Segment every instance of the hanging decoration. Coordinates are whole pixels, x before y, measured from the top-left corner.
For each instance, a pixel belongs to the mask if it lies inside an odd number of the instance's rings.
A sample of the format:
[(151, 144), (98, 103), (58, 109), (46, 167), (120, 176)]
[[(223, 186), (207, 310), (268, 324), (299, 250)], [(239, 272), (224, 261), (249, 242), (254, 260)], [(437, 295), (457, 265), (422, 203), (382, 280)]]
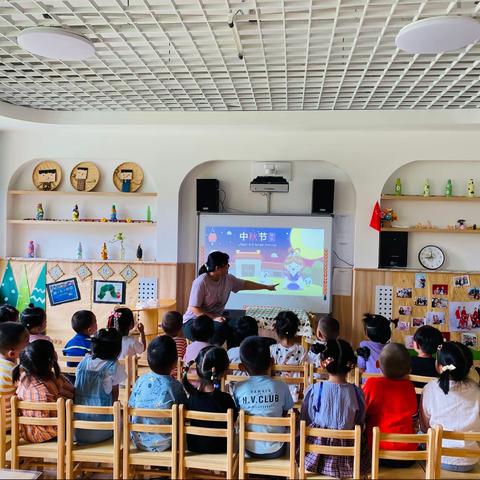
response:
[(132, 265), (127, 265), (120, 273), (120, 274), (124, 280), (128, 283), (129, 283), (137, 276), (137, 272), (130, 266)]
[(20, 282), (19, 291), (16, 307), (19, 312), (21, 312), (26, 308), (27, 308), (30, 302), (30, 291), (29, 289), (27, 273), (25, 265), (23, 265), (23, 269), (21, 278)]
[(92, 275), (92, 273), (88, 266), (84, 263), (83, 263), (75, 270), (76, 274), (77, 274), (81, 281), (83, 281)]
[(62, 271), (61, 267), (57, 264), (51, 268), (48, 272), (53, 281), (55, 282), (61, 278), (64, 274), (63, 269)]
[(16, 307), (18, 296), (18, 291), (17, 287), (11, 266), (10, 261), (8, 261), (6, 269), (3, 276), (2, 281), (0, 285), (0, 304), (6, 303), (14, 307)]
[(46, 304), (46, 263), (44, 263), (41, 270), (30, 296), (30, 301), (35, 307), (39, 307), (45, 310)]
[(100, 275), (103, 280), (106, 280), (113, 276), (114, 272), (111, 267), (107, 264), (105, 262), (97, 271), (99, 275)]

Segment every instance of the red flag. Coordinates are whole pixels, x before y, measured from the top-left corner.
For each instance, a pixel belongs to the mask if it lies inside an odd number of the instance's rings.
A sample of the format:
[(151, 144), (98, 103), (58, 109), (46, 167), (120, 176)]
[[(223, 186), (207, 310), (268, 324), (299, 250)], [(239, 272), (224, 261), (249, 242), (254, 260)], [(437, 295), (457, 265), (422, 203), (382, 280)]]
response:
[(370, 227), (371, 227), (378, 231), (381, 231), (381, 209), (379, 205), (378, 200), (375, 204), (372, 214), (370, 222)]

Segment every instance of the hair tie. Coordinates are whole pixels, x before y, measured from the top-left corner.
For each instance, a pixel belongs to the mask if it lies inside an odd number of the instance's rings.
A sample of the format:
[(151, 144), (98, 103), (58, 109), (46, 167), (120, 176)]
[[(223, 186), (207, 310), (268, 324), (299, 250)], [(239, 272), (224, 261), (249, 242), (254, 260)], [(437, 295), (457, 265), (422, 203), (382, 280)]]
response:
[(456, 370), (456, 366), (452, 364), (448, 364), (441, 367), (441, 372), (443, 373), (447, 371), (451, 371)]
[(324, 365), (327, 366), (334, 362), (335, 361), (332, 357), (328, 357), (322, 361), (326, 364)]
[(216, 367), (212, 367), (211, 372), (211, 376), (210, 380), (213, 382), (216, 378)]

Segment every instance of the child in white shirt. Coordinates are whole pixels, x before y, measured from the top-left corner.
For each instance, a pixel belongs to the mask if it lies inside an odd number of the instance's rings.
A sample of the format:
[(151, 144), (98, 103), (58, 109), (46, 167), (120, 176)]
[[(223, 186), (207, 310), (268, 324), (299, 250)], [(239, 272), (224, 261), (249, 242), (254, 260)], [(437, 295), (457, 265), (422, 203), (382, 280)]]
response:
[(122, 345), (121, 352), (118, 358), (121, 360), (128, 356), (133, 356), (140, 355), (146, 350), (146, 340), (144, 331), (144, 327), (142, 323), (137, 323), (137, 328), (140, 334), (141, 341), (139, 341), (133, 336), (129, 335), (130, 331), (134, 328), (135, 324), (133, 313), (129, 308), (123, 307), (117, 309), (109, 316), (108, 323), (108, 328), (114, 328), (122, 335)]

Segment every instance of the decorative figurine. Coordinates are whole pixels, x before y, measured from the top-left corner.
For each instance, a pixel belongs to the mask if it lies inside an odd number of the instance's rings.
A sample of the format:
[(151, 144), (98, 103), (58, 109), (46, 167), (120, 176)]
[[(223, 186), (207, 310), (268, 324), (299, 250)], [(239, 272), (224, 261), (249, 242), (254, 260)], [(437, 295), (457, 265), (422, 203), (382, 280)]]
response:
[(78, 260), (81, 260), (83, 255), (83, 251), (82, 244), (83, 243), (79, 242), (77, 248), (77, 252), (76, 256)]
[(133, 170), (131, 169), (121, 169), (119, 175), (119, 177), (122, 182), (122, 186), (121, 191), (124, 192), (131, 192), (131, 185), (133, 178)]
[(106, 242), (104, 242), (101, 251), (101, 259), (104, 260), (108, 260), (108, 254)]
[(396, 179), (395, 188), (395, 195), (401, 195), (402, 193), (402, 189), (400, 177)]
[(34, 241), (30, 240), (28, 244), (27, 255), (28, 258), (35, 258), (35, 248)]
[(74, 221), (78, 221), (79, 219), (79, 211), (78, 206), (76, 203), (75, 205), (72, 212), (72, 220)]
[(37, 205), (36, 212), (36, 220), (43, 220), (44, 218), (44, 212), (43, 208), (42, 203), (38, 203)]
[(150, 206), (147, 206), (147, 210), (146, 221), (148, 222), (152, 222), (151, 211), (151, 210)]
[(114, 244), (112, 243), (120, 242), (120, 260), (125, 260), (125, 253), (124, 242), (125, 238), (123, 232), (122, 234), (121, 232), (114, 235), (113, 239), (108, 242)]
[(423, 192), (423, 196), (427, 197), (430, 196), (430, 186), (429, 181), (427, 178), (424, 183)]
[(140, 261), (143, 259), (143, 250), (141, 246), (141, 244), (139, 244), (137, 248), (136, 255), (137, 260)]
[(465, 230), (466, 228), (466, 220), (464, 219), (458, 219), (456, 223), (456, 229)]
[(445, 196), (447, 197), (451, 197), (453, 193), (453, 190), (452, 183), (451, 179), (448, 179), (445, 188)]
[(471, 198), (475, 196), (475, 187), (473, 178), (468, 180), (467, 189), (467, 197), (469, 197)]
[(112, 205), (111, 213), (110, 217), (110, 221), (113, 222), (117, 222), (117, 214), (115, 205)]

